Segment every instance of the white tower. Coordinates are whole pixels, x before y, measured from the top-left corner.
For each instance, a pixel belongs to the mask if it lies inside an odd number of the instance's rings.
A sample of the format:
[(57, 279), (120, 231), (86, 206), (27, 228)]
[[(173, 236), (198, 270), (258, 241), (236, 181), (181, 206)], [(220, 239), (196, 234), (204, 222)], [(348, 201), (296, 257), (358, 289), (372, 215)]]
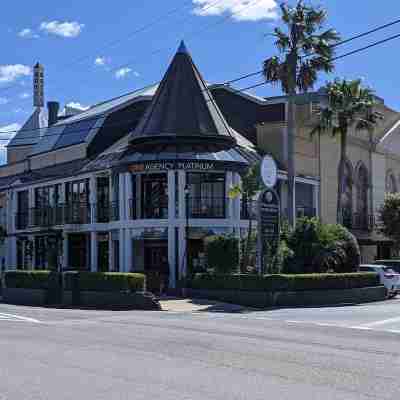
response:
[(33, 103), (34, 107), (40, 108), (44, 107), (44, 68), (41, 64), (37, 63), (34, 67), (33, 80), (33, 91), (34, 89), (33, 98)]

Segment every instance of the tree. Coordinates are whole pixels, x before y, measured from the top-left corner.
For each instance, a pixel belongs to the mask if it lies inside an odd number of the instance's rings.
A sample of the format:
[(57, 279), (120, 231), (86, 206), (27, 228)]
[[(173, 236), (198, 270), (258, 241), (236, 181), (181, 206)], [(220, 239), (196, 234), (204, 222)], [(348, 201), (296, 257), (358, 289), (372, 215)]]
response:
[(299, 0), (296, 6), (292, 7), (285, 2), (280, 6), (282, 15), (281, 19), (286, 32), (278, 27), (274, 29), (275, 44), (280, 54), (263, 61), (263, 74), (267, 82), (280, 83), (284, 93), (288, 95), (287, 150), (288, 190), (288, 205), (289, 223), (294, 227), (295, 217), (295, 171), (294, 148), (296, 122), (295, 117), (295, 99), (298, 92), (303, 93), (313, 88), (317, 81), (319, 71), (329, 73), (334, 69), (333, 57), (334, 51), (333, 45), (341, 39), (334, 29), (322, 30), (327, 18), (327, 14), (325, 10), (303, 4), (303, 0)]
[(241, 195), (243, 202), (248, 208), (249, 217), (248, 215), (249, 224), (245, 247), (242, 257), (241, 264), (241, 270), (243, 271), (247, 267), (249, 263), (251, 247), (253, 222), (253, 217), (252, 213), (251, 202), (256, 195), (262, 188), (260, 177), (260, 163), (256, 163), (249, 167), (245, 174), (242, 174), (241, 179), (241, 185), (236, 185), (231, 188), (229, 192), (229, 197), (233, 199)]
[(340, 158), (338, 180), (338, 193), (337, 208), (338, 222), (342, 223), (343, 212), (342, 211), (342, 199), (344, 191), (345, 182), (344, 178), (347, 146), (347, 141), (350, 128), (354, 126), (356, 130), (367, 130), (371, 132), (378, 120), (382, 118), (381, 114), (373, 110), (374, 104), (376, 103), (373, 91), (369, 88), (362, 86), (360, 78), (356, 80), (336, 79), (332, 82), (327, 84), (328, 106), (322, 109), (320, 113), (320, 121), (310, 134), (330, 132), (334, 136), (339, 136), (340, 140)]
[(380, 229), (383, 234), (387, 237), (393, 240), (396, 253), (398, 254), (400, 250), (400, 193), (393, 194), (387, 194), (383, 204), (379, 210), (379, 216), (381, 224)]

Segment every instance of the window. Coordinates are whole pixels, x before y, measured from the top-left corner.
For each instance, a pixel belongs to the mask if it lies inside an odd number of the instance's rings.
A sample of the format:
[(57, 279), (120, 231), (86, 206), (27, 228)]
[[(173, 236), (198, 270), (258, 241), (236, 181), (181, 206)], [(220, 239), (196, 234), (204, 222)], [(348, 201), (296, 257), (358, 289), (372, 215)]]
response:
[(89, 204), (89, 180), (87, 179), (85, 180), (73, 182), (66, 183), (66, 202), (70, 204), (73, 203), (80, 203)]
[(160, 219), (168, 218), (168, 182), (166, 174), (150, 174), (146, 175), (142, 175), (142, 212), (143, 218)]
[(225, 218), (225, 173), (187, 173), (187, 183), (189, 191), (188, 200), (188, 210), (190, 218)]
[(369, 191), (369, 184), (368, 171), (365, 166), (365, 165), (361, 163), (358, 169), (357, 176), (357, 205), (356, 224), (355, 228), (364, 230), (369, 228), (369, 203), (368, 199)]
[(389, 171), (386, 178), (386, 192), (392, 194), (397, 192), (397, 186), (395, 177), (393, 173), (394, 172)]
[(344, 166), (344, 172), (342, 185), (343, 185), (342, 195), (341, 202), (342, 214), (341, 216), (343, 225), (349, 228), (353, 227), (352, 226), (353, 220), (353, 169), (350, 161), (346, 160)]

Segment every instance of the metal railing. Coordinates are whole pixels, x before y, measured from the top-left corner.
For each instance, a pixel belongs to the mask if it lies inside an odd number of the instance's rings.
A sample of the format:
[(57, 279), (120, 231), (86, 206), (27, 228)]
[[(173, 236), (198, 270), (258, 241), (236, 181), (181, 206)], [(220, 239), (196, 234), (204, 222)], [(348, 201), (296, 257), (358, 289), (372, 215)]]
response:
[(372, 231), (375, 226), (375, 216), (371, 214), (357, 213), (349, 213), (348, 211), (344, 210), (342, 214), (342, 222), (341, 220), (342, 225), (349, 229), (355, 230), (366, 231)]
[(226, 205), (229, 200), (222, 197), (193, 197), (189, 196), (187, 199), (188, 204), (187, 205), (189, 216), (191, 218), (200, 218), (221, 219), (225, 218), (226, 212)]
[(96, 222), (101, 223), (106, 223), (119, 220), (119, 206), (118, 202), (109, 202), (105, 203), (97, 203), (95, 207), (96, 213), (95, 211), (95, 216)]
[(128, 217), (130, 220), (143, 219), (168, 219), (168, 200), (161, 200), (161, 199), (150, 204), (141, 204), (137, 198), (129, 199), (129, 212)]

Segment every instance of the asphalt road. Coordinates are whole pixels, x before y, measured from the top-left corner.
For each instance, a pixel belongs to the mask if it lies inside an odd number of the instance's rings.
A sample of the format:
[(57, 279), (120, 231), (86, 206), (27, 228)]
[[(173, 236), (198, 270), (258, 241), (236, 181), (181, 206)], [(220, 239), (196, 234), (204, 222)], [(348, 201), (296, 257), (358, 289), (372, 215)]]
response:
[(167, 312), (60, 310), (11, 306), (0, 304), (0, 400), (129, 399), (201, 400), (268, 399), (324, 400), (337, 399), (398, 399), (400, 391), (400, 300), (351, 307), (291, 309), (251, 312), (231, 313), (216, 305), (205, 312)]

